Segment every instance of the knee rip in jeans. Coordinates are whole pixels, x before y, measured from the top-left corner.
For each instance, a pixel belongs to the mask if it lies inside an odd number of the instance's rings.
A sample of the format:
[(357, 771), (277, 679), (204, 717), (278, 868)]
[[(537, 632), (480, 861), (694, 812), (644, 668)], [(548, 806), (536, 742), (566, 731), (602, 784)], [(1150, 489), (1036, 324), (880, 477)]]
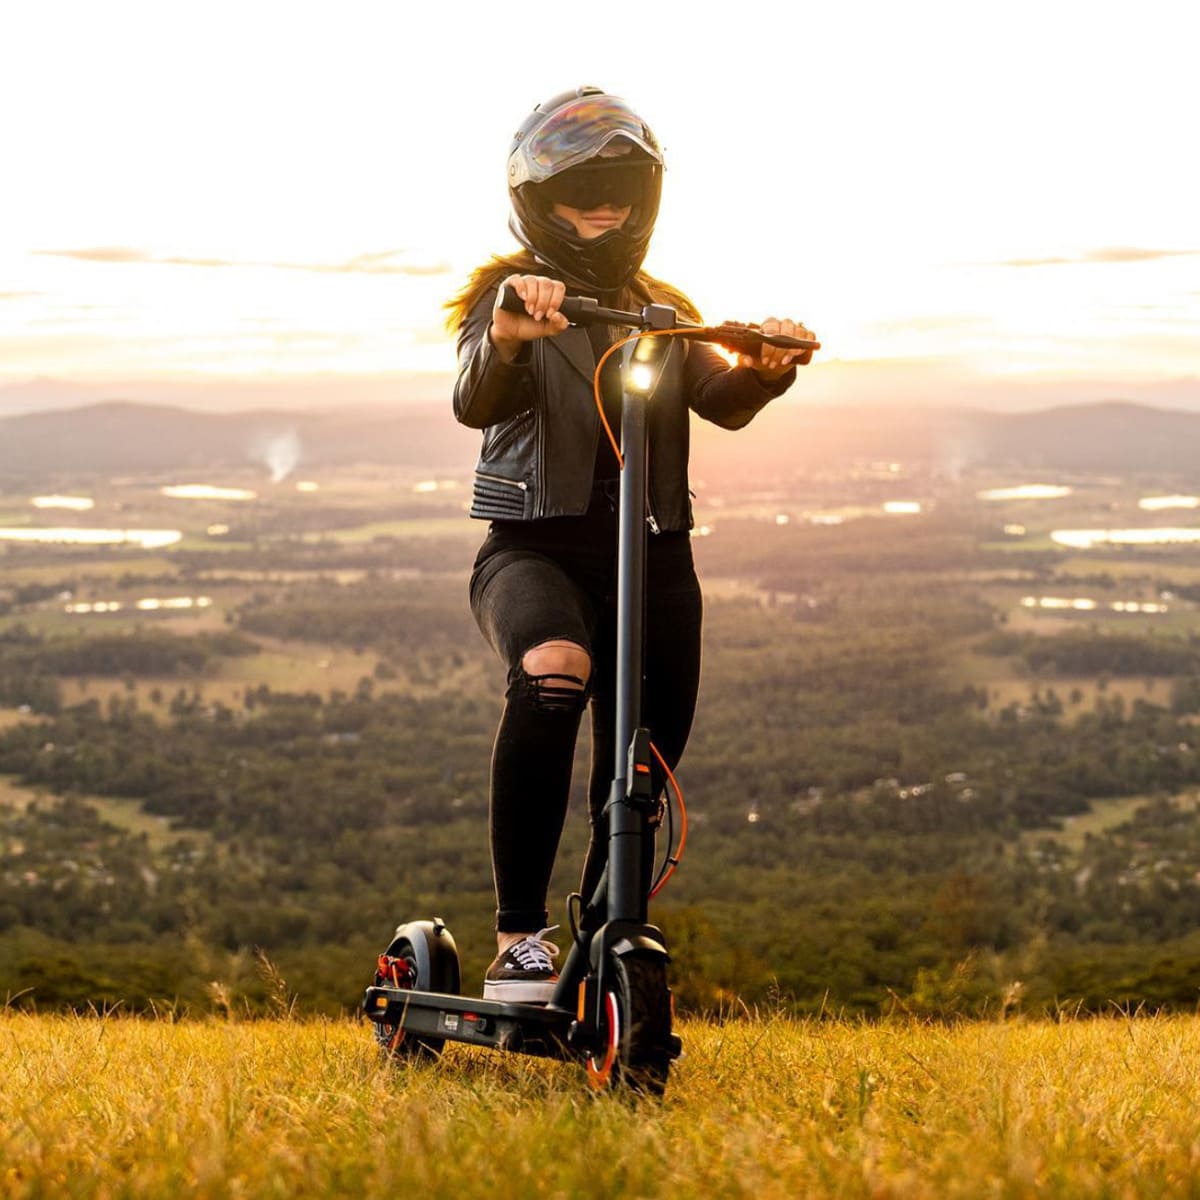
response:
[(529, 699), (536, 711), (581, 714), (586, 707), (590, 694), (590, 681), (586, 682), (575, 675), (552, 673), (532, 675), (519, 666), (515, 673), (512, 690)]
[(510, 695), (516, 693), (530, 700), (537, 712), (579, 714), (585, 710), (590, 697), (591, 681), (572, 674), (552, 672), (532, 675), (521, 663), (512, 674)]
[[(529, 675), (522, 670), (523, 681), (529, 685), (534, 707), (543, 712), (582, 713), (586, 707), (591, 686), (577, 676), (560, 674)], [(555, 680), (562, 681), (576, 686), (554, 685)]]

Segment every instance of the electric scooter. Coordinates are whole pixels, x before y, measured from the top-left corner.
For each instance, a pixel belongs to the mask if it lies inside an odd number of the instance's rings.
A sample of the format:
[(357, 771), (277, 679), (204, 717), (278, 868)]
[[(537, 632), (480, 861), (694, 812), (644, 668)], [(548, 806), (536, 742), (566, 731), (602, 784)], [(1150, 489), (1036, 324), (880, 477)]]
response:
[[(685, 815), (680, 813), (680, 843), (672, 854), (673, 822), (669, 826), (666, 864), (654, 879), (654, 839), (670, 803), (656, 795), (652, 780), (653, 745), (650, 731), (641, 725), (645, 561), (648, 518), (648, 447), (646, 409), (677, 337), (704, 341), (755, 356), (764, 343), (805, 352), (820, 349), (819, 342), (763, 333), (759, 327), (731, 322), (703, 327), (679, 319), (673, 307), (649, 303), (639, 313), (605, 308), (592, 298), (566, 296), (559, 309), (573, 325), (601, 323), (638, 331), (616, 342), (597, 364), (595, 382), (598, 405), (600, 370), (609, 355), (621, 350), (623, 396), (619, 456), (622, 466), (619, 498), (616, 729), (614, 771), (607, 802), (608, 852), (602, 876), (586, 906), (576, 893), (567, 900), (572, 943), (550, 1002), (545, 1005), (500, 1002), (462, 996), (457, 946), (441, 918), (402, 923), (378, 961), (373, 985), (366, 989), (362, 1007), (386, 1056), (400, 1059), (437, 1056), (448, 1040), (544, 1057), (581, 1059), (594, 1089), (622, 1088), (660, 1096), (682, 1042), (672, 1031), (673, 1005), (667, 978), (668, 954), (662, 932), (648, 922), (648, 901), (677, 865), (686, 833)], [(505, 285), (500, 307), (515, 313), (525, 312), (523, 299)]]

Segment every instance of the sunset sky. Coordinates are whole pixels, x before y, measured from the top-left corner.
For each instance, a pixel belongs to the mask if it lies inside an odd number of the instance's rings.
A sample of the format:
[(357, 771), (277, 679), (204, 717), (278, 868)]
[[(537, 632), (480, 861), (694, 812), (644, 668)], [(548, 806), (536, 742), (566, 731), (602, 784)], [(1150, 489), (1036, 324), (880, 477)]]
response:
[(451, 371), (454, 353), (441, 325), (440, 302), (489, 251), (510, 248), (503, 170), (510, 135), (535, 102), (569, 86), (593, 81), (631, 100), (665, 143), (668, 167), (658, 232), (646, 266), (690, 291), (710, 318), (796, 315), (816, 330), (826, 347), (820, 368), (886, 390), (908, 379), (935, 380), (968, 396), (1049, 383), (1101, 388), (1191, 381), (1200, 406), (1200, 192), (1195, 158), (1200, 7), (1193, 3), (869, 4), (549, 6), (255, 3), (45, 3), (6, 7), (0, 19), (0, 386), (41, 378), (96, 383), (206, 380), (213, 395), (232, 382)]

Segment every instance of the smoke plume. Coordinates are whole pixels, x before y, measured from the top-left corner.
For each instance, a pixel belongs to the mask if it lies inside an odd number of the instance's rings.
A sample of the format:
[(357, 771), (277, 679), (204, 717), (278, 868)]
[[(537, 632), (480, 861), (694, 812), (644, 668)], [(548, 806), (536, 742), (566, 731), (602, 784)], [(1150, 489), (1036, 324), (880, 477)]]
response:
[(294, 471), (302, 457), (302, 445), (295, 428), (280, 432), (265, 433), (260, 436), (252, 447), (250, 453), (255, 460), (263, 462), (271, 472), (271, 481), (278, 484)]

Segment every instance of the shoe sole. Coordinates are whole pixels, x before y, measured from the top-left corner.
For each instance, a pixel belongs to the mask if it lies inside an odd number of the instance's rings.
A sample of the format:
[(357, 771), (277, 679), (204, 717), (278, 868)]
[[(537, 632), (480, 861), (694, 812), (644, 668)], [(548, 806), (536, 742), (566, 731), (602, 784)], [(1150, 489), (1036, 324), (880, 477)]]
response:
[(547, 1004), (552, 1000), (557, 980), (547, 982), (501, 981), (497, 982), (485, 981), (483, 999), (501, 1002)]

